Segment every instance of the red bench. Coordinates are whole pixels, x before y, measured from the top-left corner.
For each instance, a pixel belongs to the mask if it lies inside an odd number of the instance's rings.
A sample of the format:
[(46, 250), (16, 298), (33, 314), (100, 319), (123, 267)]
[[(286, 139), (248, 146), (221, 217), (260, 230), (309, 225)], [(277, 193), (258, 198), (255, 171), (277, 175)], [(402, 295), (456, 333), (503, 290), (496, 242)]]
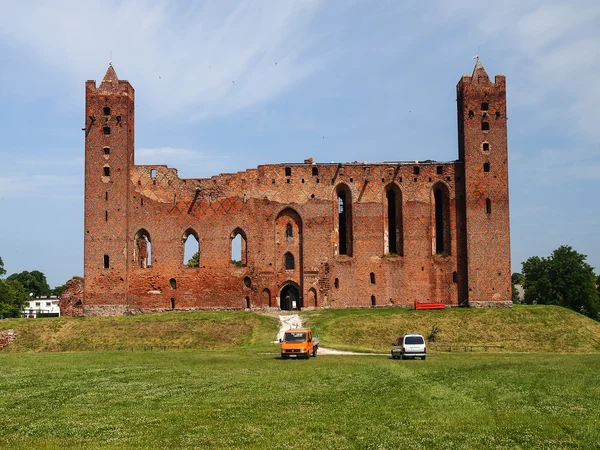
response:
[(441, 302), (423, 303), (425, 302), (415, 302), (415, 309), (418, 310), (440, 309), (445, 309), (445, 303)]

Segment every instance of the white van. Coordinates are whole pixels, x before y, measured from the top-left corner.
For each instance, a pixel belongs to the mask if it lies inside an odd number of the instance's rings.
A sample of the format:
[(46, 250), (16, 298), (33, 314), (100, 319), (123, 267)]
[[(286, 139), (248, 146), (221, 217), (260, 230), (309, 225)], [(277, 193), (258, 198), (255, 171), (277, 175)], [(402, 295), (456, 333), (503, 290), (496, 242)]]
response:
[(399, 337), (392, 345), (391, 354), (393, 359), (403, 359), (420, 357), (424, 361), (426, 357), (426, 345), (423, 336), (418, 334), (406, 334)]

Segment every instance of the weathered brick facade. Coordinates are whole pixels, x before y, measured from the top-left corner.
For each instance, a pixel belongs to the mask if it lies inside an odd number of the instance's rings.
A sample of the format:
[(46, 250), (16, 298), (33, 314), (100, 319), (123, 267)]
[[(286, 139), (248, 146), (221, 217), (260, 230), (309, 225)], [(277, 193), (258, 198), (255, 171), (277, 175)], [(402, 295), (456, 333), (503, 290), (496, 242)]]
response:
[[(493, 84), (478, 61), (472, 76), (464, 75), (458, 84), (459, 159), (453, 162), (315, 163), (310, 158), (303, 163), (266, 165), (233, 174), (222, 174), (206, 179), (181, 179), (176, 170), (163, 165), (145, 166), (134, 164), (134, 90), (127, 81), (119, 80), (111, 65), (98, 88), (94, 80), (86, 83), (84, 314), (124, 314), (139, 310), (281, 307), (413, 306), (414, 302), (442, 301), (450, 305), (498, 306), (511, 304), (505, 77), (497, 76)], [(189, 268), (184, 260), (184, 242), (191, 234), (199, 240), (199, 267)], [(243, 237), (241, 267), (231, 262), (232, 238), (239, 233)]]

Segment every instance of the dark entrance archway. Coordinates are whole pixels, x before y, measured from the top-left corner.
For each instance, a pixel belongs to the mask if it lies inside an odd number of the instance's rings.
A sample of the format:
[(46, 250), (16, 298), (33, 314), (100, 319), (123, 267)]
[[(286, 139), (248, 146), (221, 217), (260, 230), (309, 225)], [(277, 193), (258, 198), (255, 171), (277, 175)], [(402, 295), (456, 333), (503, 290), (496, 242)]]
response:
[(282, 288), (280, 292), (280, 310), (289, 310), (296, 309), (300, 310), (302, 307), (302, 298), (300, 294), (299, 287), (294, 283), (289, 282), (285, 284)]

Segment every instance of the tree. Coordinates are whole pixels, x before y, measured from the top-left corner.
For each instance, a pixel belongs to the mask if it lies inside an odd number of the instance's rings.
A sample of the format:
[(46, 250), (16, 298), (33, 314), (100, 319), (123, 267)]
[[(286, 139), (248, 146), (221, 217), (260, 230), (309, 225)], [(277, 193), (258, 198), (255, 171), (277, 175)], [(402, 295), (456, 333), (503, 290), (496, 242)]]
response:
[(192, 256), (188, 261), (187, 265), (189, 266), (187, 267), (198, 267), (199, 265), (199, 252), (195, 252)]
[(522, 264), (523, 268), (525, 295), (524, 302), (530, 304), (551, 304), (566, 307), (598, 320), (600, 308), (600, 299), (596, 284), (596, 277), (591, 266), (585, 262), (587, 256), (579, 253), (568, 246), (561, 246), (553, 252), (550, 257), (531, 257)]
[(511, 277), (512, 287), (512, 303), (521, 303), (522, 299), (522, 295), (525, 278), (522, 274), (518, 273), (513, 273)]
[(59, 297), (61, 296), (64, 291), (66, 287), (66, 284), (62, 284), (64, 285), (57, 286), (51, 290), (51, 295), (53, 295)]
[(6, 270), (4, 268), (4, 264), (2, 259), (0, 256), (0, 276), (4, 275), (6, 272)]
[(22, 286), (24, 286), (28, 293), (33, 293), (37, 297), (50, 295), (50, 289), (45, 276), (42, 272), (35, 270), (31, 272), (25, 271), (20, 273), (16, 273), (9, 276), (6, 280), (15, 280), (20, 282)]
[(10, 280), (0, 280), (0, 315), (7, 317), (20, 317), (21, 311), (24, 306), (26, 306), (28, 298), (27, 290), (21, 285), (21, 283), (15, 280)]

